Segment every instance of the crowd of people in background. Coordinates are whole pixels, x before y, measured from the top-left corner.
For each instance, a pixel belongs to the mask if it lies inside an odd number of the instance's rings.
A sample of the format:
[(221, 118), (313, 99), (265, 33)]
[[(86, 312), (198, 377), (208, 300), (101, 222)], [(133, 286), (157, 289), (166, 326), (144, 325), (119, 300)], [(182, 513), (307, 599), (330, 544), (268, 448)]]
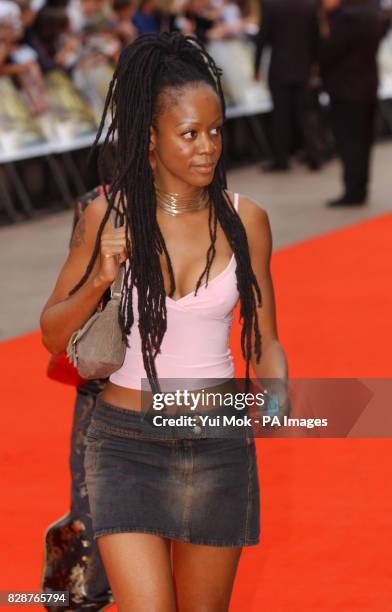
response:
[(0, 149), (19, 149), (38, 142), (71, 139), (96, 130), (103, 108), (106, 92), (121, 50), (137, 37), (146, 33), (175, 30), (197, 37), (205, 43), (241, 39), (251, 39), (258, 31), (257, 5), (254, 10), (249, 0), (129, 0), (0, 0)]
[(53, 69), (60, 69), (71, 77), (76, 67), (82, 62), (99, 60), (114, 65), (123, 47), (142, 34), (176, 29), (186, 34), (195, 35), (204, 42), (242, 35), (257, 30), (257, 14), (253, 16), (247, 6), (230, 0), (175, 0), (171, 3), (157, 0), (48, 0), (0, 0), (0, 76), (13, 76), (27, 97), (33, 114), (45, 112), (48, 103), (43, 76)]
[[(226, 82), (228, 102), (236, 102), (235, 89), (241, 94), (257, 84), (269, 89), (273, 102), (272, 139), (273, 157), (265, 169), (275, 171), (288, 170), (295, 138), (300, 139), (306, 162), (311, 169), (318, 169), (324, 163), (317, 124), (320, 87), (329, 94), (335, 146), (344, 166), (345, 193), (334, 204), (366, 201), (370, 153), (377, 96), (377, 53), (380, 42), (390, 26), (391, 0), (0, 0), (0, 133), (5, 124), (1, 109), (2, 81), (11, 82), (28, 109), (31, 117), (44, 118), (50, 108), (56, 107), (62, 94), (61, 108), (70, 106), (84, 129), (96, 128), (109, 82), (121, 49), (144, 33), (174, 30), (197, 37), (208, 46), (212, 56), (221, 42), (228, 46), (215, 60), (223, 64), (224, 74), (232, 77)], [(268, 47), (271, 51), (268, 78), (260, 67), (263, 50)], [(57, 128), (65, 132), (67, 127), (64, 119)], [(243, 47), (231, 46), (233, 41), (239, 41)], [(247, 54), (241, 55), (246, 46)]]

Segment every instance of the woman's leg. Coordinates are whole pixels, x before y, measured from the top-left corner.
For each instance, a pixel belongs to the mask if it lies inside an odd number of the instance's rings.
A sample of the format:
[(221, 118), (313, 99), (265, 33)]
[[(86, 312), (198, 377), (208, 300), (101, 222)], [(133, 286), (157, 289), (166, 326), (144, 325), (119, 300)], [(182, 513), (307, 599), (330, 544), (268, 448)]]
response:
[(198, 545), (173, 540), (173, 564), (178, 610), (182, 612), (227, 612), (235, 576), (242, 549), (241, 547), (222, 547)]
[(117, 607), (119, 612), (176, 612), (174, 587), (172, 575), (170, 552), (170, 540), (160, 536), (149, 534), (128, 532), (122, 533), (109, 534), (97, 538), (98, 546)]

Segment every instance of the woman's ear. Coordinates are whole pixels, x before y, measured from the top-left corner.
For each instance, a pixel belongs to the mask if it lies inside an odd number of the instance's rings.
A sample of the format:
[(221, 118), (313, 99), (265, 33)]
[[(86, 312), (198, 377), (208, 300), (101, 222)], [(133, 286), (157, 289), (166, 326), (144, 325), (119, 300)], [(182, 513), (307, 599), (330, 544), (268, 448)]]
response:
[(156, 131), (154, 127), (152, 125), (150, 128), (150, 132), (149, 151), (151, 152), (155, 150), (156, 146)]
[(150, 132), (149, 153), (149, 162), (152, 170), (155, 170), (156, 166), (156, 157), (155, 153), (156, 143), (156, 131), (155, 129), (152, 125), (150, 128)]

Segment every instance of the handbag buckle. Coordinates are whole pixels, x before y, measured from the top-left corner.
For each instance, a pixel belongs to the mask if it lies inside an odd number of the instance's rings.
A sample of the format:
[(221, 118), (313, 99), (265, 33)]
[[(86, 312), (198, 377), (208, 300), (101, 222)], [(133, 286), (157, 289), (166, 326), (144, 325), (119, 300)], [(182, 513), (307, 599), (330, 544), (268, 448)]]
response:
[(111, 299), (113, 299), (120, 300), (121, 296), (121, 290), (115, 290), (114, 285), (114, 283), (111, 287)]
[(124, 269), (122, 265), (119, 272), (119, 273), (117, 277), (113, 282), (111, 285), (110, 289), (111, 299), (116, 299), (114, 300), (119, 301), (121, 298), (122, 288), (124, 277)]

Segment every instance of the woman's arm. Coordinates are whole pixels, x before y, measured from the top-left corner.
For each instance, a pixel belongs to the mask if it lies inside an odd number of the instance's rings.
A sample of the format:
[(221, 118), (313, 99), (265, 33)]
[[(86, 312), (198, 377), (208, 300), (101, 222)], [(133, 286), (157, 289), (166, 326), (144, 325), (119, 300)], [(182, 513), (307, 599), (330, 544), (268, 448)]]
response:
[[(260, 360), (257, 364), (254, 348), (252, 348), (252, 354), (251, 364), (256, 378), (265, 382), (270, 391), (278, 393), (281, 405), (285, 403), (288, 372), (288, 366), (285, 354), (278, 338), (275, 301), (273, 285), (270, 270), (270, 264), (272, 249), (272, 238), (268, 215), (258, 204), (249, 198), (242, 196), (240, 202), (240, 216), (246, 230), (252, 267), (260, 288), (262, 296), (262, 306), (257, 308), (257, 317), (262, 340), (262, 352)], [(254, 346), (254, 332), (252, 338), (252, 347)]]
[(33, 62), (29, 61), (22, 64), (12, 64), (14, 63), (6, 64), (2, 64), (0, 67), (0, 76), (17, 76), (22, 75), (30, 71), (33, 64)]
[[(90, 204), (80, 217), (73, 234), (67, 259), (61, 270), (53, 291), (42, 311), (40, 321), (43, 345), (53, 354), (58, 354), (64, 351), (73, 332), (82, 327), (96, 309), (103, 295), (116, 277), (121, 263), (125, 260), (125, 232), (123, 227), (117, 228), (112, 228), (110, 220), (105, 226), (101, 239), (101, 247), (92, 269), (87, 280), (73, 295), (69, 296), (69, 292), (78, 282), (82, 277), (90, 260), (95, 244), (97, 233), (107, 208), (107, 203), (105, 197), (101, 195)], [(117, 255), (121, 256), (117, 262)]]

